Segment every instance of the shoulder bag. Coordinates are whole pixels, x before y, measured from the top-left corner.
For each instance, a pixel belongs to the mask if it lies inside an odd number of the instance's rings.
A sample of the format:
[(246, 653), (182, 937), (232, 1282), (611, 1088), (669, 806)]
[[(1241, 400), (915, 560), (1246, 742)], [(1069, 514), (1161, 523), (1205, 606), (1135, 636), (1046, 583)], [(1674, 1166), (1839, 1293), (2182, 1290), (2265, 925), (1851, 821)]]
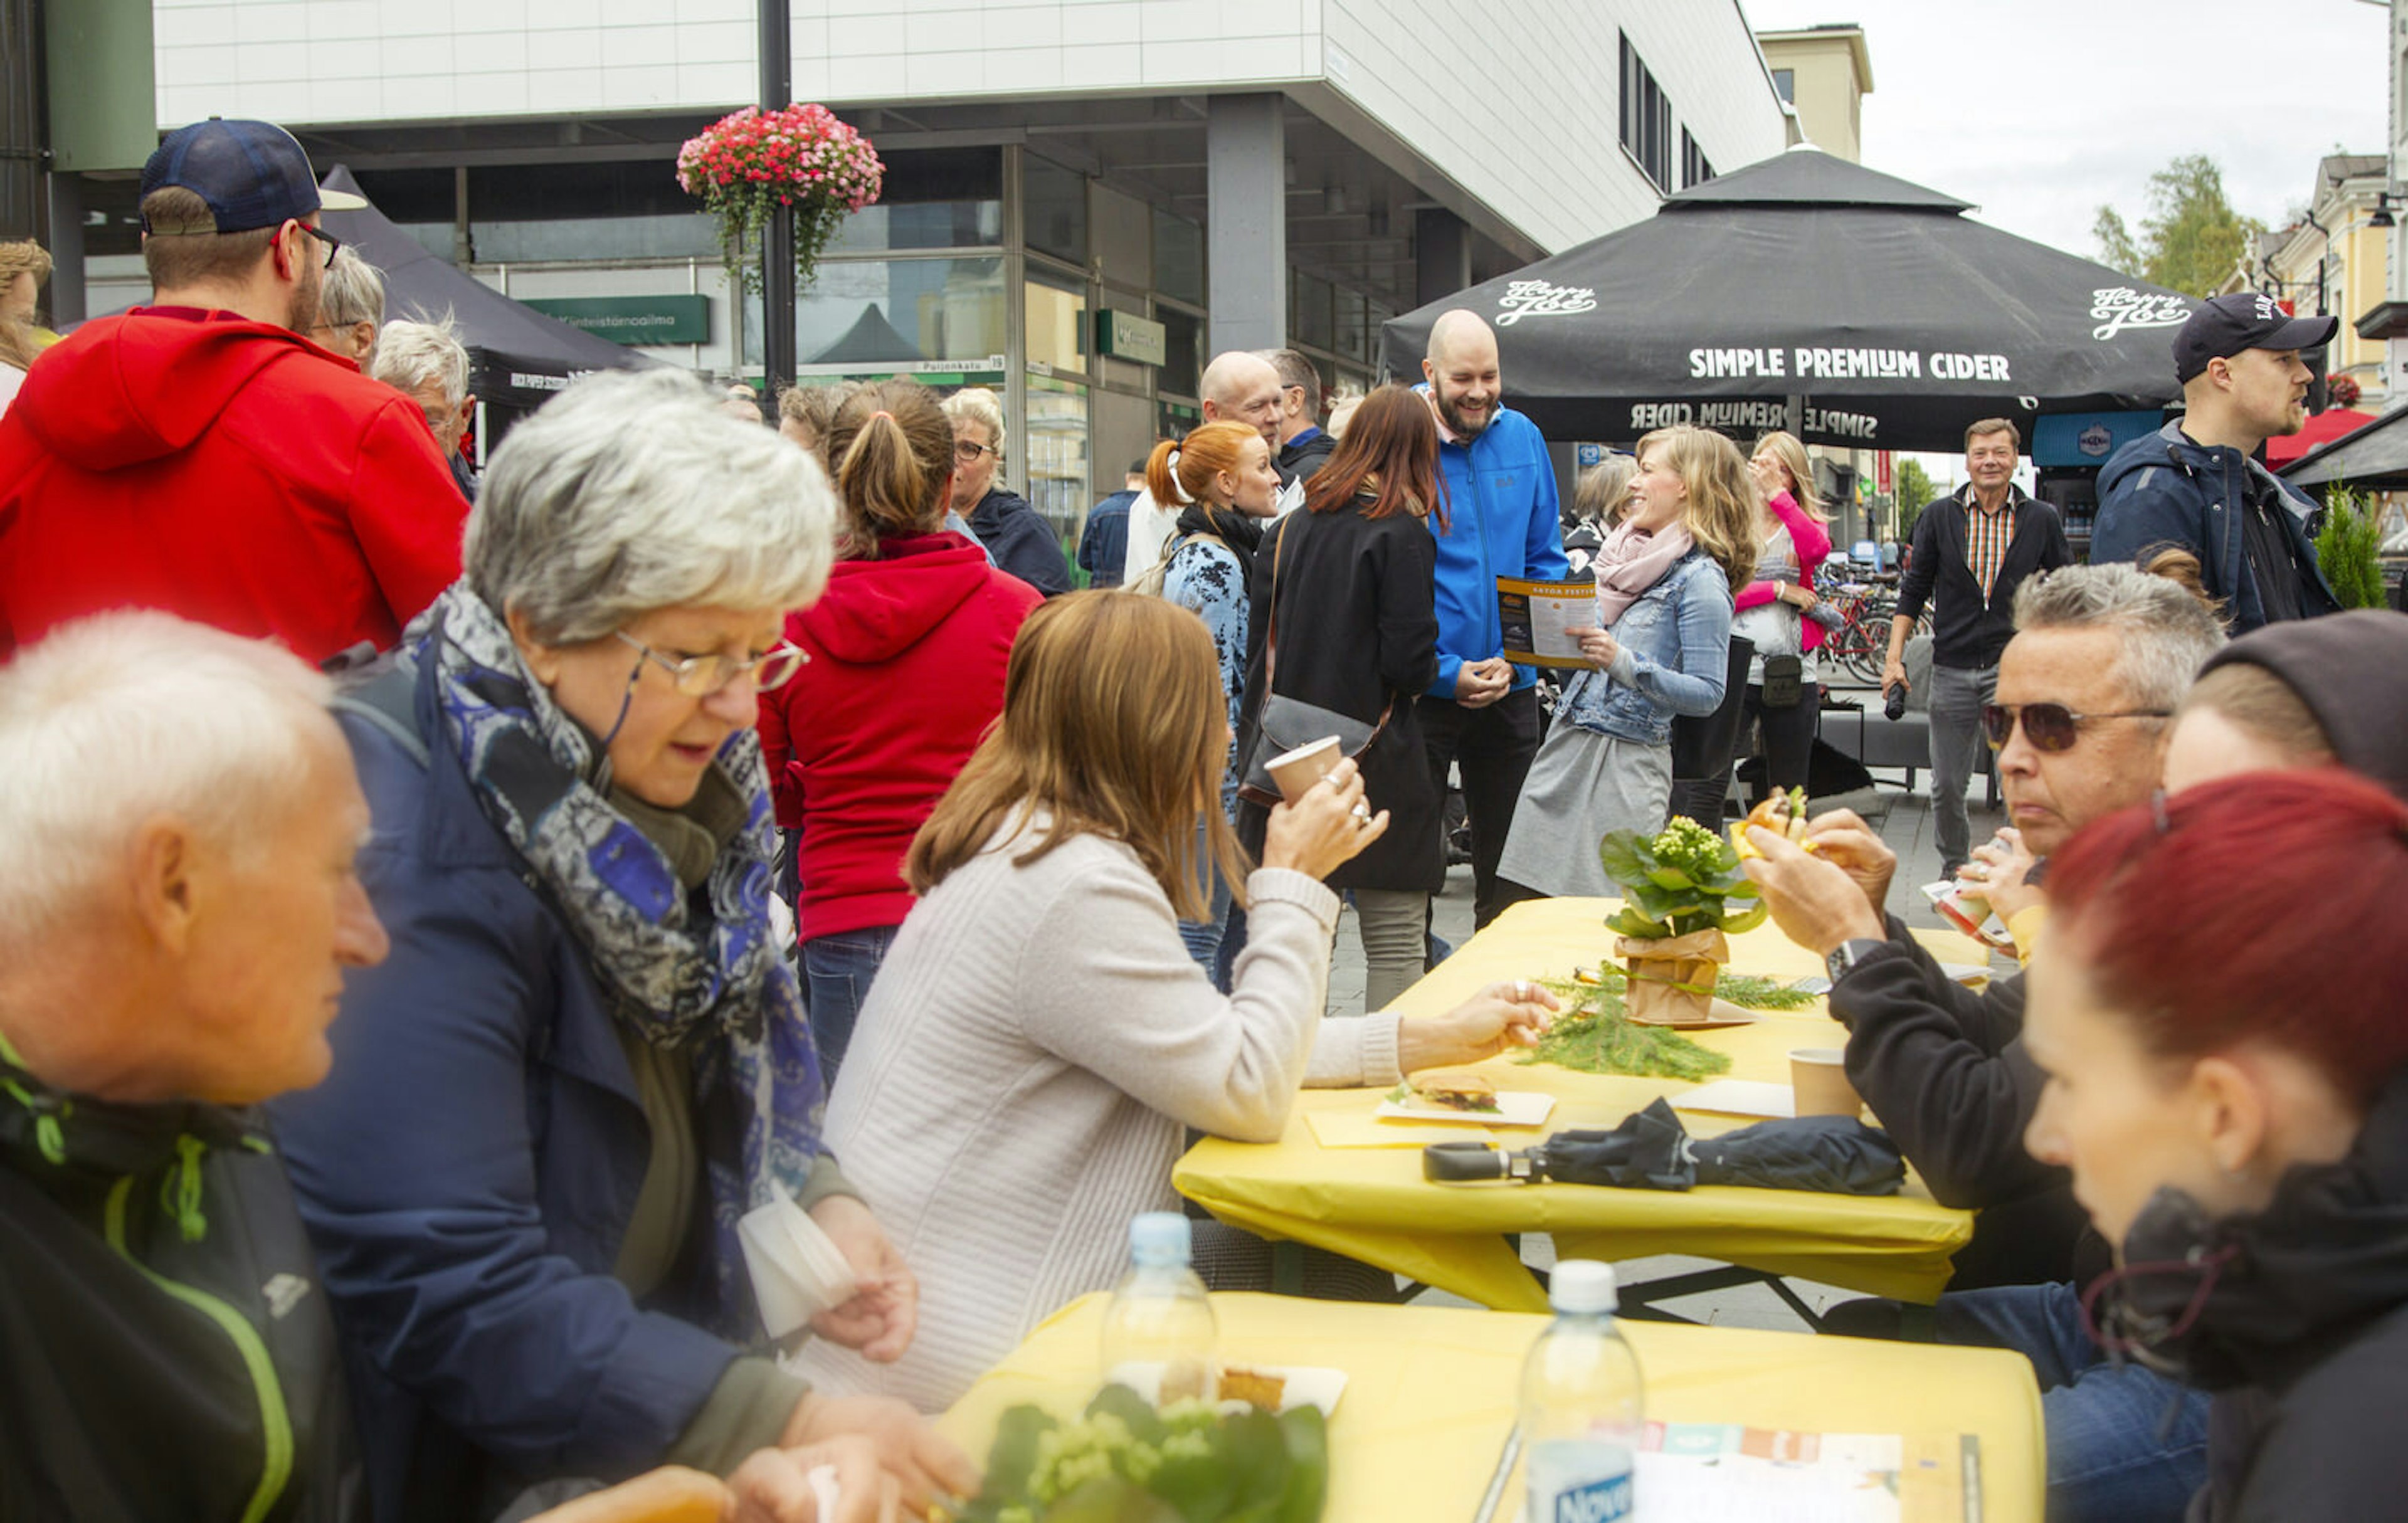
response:
[(1385, 728), (1397, 702), (1392, 693), (1376, 724), (1368, 724), (1350, 715), (1277, 694), (1275, 684), (1277, 639), (1277, 578), (1287, 538), (1299, 531), (1307, 510), (1299, 510), (1288, 515), (1280, 531), (1274, 552), (1268, 626), (1266, 640), (1265, 697), (1257, 719), (1257, 735), (1239, 792), (1241, 798), (1268, 808), (1283, 801), (1267, 764), (1288, 751), (1334, 735), (1346, 756), (1358, 760)]

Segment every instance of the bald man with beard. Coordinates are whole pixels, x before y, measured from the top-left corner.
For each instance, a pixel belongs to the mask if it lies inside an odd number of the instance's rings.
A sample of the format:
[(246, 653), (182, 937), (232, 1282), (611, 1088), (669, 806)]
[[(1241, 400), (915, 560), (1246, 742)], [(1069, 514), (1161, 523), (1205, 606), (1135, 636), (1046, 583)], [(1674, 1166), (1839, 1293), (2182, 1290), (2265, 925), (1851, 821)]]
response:
[(1498, 876), (1498, 860), (1541, 730), (1533, 669), (1505, 662), (1496, 585), (1498, 576), (1558, 582), (1570, 575), (1562, 544), (1557, 486), (1543, 438), (1526, 417), (1503, 405), (1498, 342), (1488, 323), (1466, 309), (1442, 313), (1430, 333), (1421, 388), (1439, 424), (1449, 522), (1428, 521), (1437, 540), (1436, 603), (1440, 627), (1440, 674), (1420, 700), (1419, 714), (1432, 773), (1443, 794), (1451, 767), (1459, 769), (1472, 838), (1476, 925), (1484, 925), (1520, 894)]

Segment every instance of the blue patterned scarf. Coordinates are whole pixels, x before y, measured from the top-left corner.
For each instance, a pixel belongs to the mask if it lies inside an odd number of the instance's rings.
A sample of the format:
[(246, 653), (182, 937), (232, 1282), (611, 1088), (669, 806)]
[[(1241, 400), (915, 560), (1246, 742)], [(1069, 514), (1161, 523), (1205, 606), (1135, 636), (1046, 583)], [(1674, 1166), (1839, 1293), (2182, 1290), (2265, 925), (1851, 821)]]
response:
[(761, 1335), (736, 1225), (745, 1212), (773, 1200), (772, 1181), (799, 1195), (819, 1154), (825, 1092), (800, 992), (771, 932), (767, 905), (777, 842), (760, 740), (749, 727), (732, 736), (712, 763), (749, 804), (747, 821), (714, 861), (705, 884), (708, 918), (695, 914), (666, 856), (592, 784), (601, 767), (595, 741), (528, 673), (501, 618), (462, 581), (414, 621), (405, 639), (422, 667), (432, 664), (444, 739), (454, 746), (485, 815), (519, 853), (583, 949), (619, 1019), (654, 1044), (694, 1045), (695, 1097), (713, 1216), (713, 1265), (724, 1335), (750, 1343)]

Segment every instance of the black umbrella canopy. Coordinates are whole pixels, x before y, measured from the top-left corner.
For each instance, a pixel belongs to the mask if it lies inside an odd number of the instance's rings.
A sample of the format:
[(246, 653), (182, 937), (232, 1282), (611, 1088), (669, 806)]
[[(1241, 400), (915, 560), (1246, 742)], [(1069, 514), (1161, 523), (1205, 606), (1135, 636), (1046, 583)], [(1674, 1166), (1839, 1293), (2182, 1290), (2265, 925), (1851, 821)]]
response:
[(2298, 486), (2315, 487), (2341, 482), (2354, 487), (2389, 491), (2408, 487), (2408, 406), (2402, 406), (2309, 453), (2284, 467), (2280, 473)]
[[(495, 291), (430, 251), (371, 206), (357, 211), (328, 211), (321, 217), (325, 228), (381, 272), (386, 284), (388, 316), (431, 318), (451, 314), (472, 358), (471, 392), (479, 400), (532, 408), (580, 374), (602, 369), (649, 366), (660, 363), (554, 319)], [(347, 165), (335, 165), (322, 179), (324, 188), (364, 194)]]
[(915, 363), (927, 357), (886, 318), (878, 303), (869, 303), (847, 331), (813, 355), (807, 364)]
[(1969, 422), (2003, 415), (2027, 425), (2035, 413), (2158, 408), (2177, 398), (2171, 343), (2193, 299), (1965, 218), (1969, 204), (1803, 146), (1673, 195), (1649, 219), (1391, 321), (1383, 328), (1383, 361), (1394, 374), (1417, 377), (1431, 327), (1442, 312), (1462, 308), (1484, 317), (1497, 330), (1506, 399), (1553, 438), (1627, 441), (1656, 427), (1691, 423), (1740, 435), (1787, 425), (1787, 400), (1802, 398), (1802, 434), (1811, 443), (1893, 450), (1957, 450)]

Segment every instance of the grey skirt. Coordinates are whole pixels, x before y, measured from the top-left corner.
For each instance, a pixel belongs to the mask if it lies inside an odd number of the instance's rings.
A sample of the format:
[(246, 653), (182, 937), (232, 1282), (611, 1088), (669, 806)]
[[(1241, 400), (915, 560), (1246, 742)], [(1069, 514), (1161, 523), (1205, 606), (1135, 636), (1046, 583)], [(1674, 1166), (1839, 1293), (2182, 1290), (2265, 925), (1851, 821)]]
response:
[(1551, 897), (1615, 897), (1621, 891), (1605, 876), (1597, 846), (1606, 833), (1623, 827), (1653, 835), (1667, 824), (1672, 770), (1669, 744), (1650, 745), (1592, 732), (1564, 721), (1553, 726), (1534, 758), (1515, 811), (1498, 868), (1499, 876)]

